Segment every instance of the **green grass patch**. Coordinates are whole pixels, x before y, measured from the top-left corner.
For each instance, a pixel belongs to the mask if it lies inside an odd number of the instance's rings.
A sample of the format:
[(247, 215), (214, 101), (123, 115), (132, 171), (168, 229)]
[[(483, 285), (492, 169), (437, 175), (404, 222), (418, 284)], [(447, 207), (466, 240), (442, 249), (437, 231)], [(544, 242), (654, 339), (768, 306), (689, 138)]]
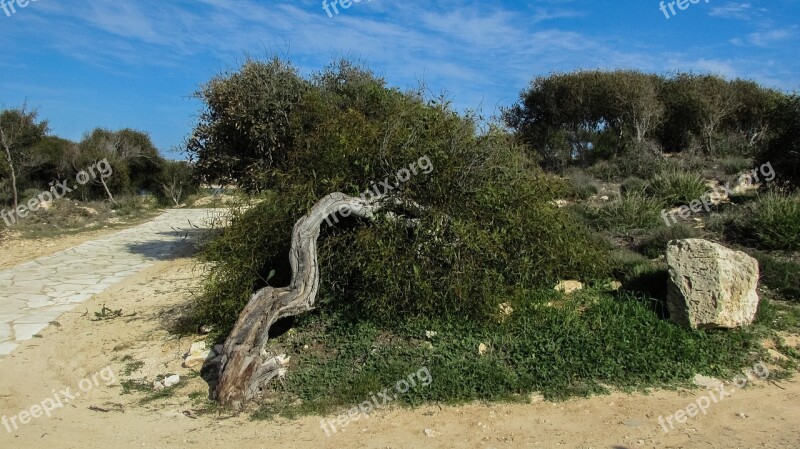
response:
[[(257, 418), (337, 413), (359, 404), (385, 388), (394, 389), (397, 382), (424, 367), (429, 370), (432, 380), (428, 386), (420, 386), (398, 395), (393, 404), (416, 405), (426, 402), (459, 403), (477, 400), (502, 401), (527, 401), (531, 393), (539, 392), (554, 400), (605, 392), (607, 387), (630, 389), (684, 385), (697, 373), (725, 377), (756, 360), (759, 347), (751, 331), (713, 332), (696, 332), (685, 330), (662, 320), (653, 311), (651, 301), (631, 294), (616, 295), (589, 290), (568, 297), (549, 291), (520, 293), (510, 302), (515, 311), (509, 318), (481, 324), (452, 319), (417, 318), (400, 322), (390, 327), (352, 319), (328, 308), (299, 318), (294, 330), (270, 342), (266, 350), (290, 353), (293, 363), (285, 382), (274, 386), (273, 400), (256, 414)], [(489, 349), (481, 356), (478, 349), (482, 343)], [(429, 338), (425, 331), (432, 331), (436, 334)]]
[(638, 193), (631, 192), (604, 205), (586, 208), (583, 213), (591, 224), (597, 229), (615, 232), (627, 232), (638, 229), (650, 229), (656, 227), (663, 222), (660, 217), (663, 206), (661, 202), (651, 197)]
[(736, 211), (726, 214), (723, 225), (725, 237), (729, 240), (767, 250), (782, 250), (795, 251), (800, 250), (800, 192), (792, 195), (784, 195), (777, 193), (769, 193), (760, 196), (753, 201), (747, 203)]
[(658, 199), (668, 206), (678, 206), (688, 204), (692, 201), (698, 199), (709, 190), (700, 177), (694, 174), (679, 171), (667, 170), (656, 175), (650, 180), (646, 189), (646, 193), (651, 196)]

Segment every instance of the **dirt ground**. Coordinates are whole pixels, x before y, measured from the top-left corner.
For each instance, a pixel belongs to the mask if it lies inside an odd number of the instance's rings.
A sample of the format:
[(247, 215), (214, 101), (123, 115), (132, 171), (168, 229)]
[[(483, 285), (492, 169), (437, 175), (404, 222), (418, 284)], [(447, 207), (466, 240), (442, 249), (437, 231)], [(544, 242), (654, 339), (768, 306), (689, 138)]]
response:
[[(320, 417), (307, 417), (295, 420), (252, 421), (247, 414), (223, 417), (214, 412), (203, 414), (203, 403), (196, 398), (208, 390), (204, 381), (181, 366), (181, 356), (197, 338), (176, 338), (165, 331), (174, 320), (176, 308), (187, 303), (197, 293), (202, 270), (191, 258), (159, 263), (72, 310), (0, 363), (0, 417), (14, 418), (18, 428), (0, 423), (0, 448), (206, 448), (415, 448), (693, 448), (799, 448), (800, 440), (800, 383), (797, 379), (775, 383), (753, 381), (743, 390), (725, 389), (734, 393), (707, 408), (707, 415), (699, 414), (665, 433), (658, 416), (669, 416), (709, 394), (703, 389), (688, 391), (659, 391), (648, 395), (619, 393), (555, 403), (535, 399), (531, 404), (473, 404), (461, 407), (433, 406), (382, 410), (349, 425), (344, 431), (327, 436), (320, 426)], [(171, 396), (142, 405), (142, 393), (122, 394), (121, 380), (131, 377), (145, 377), (151, 381), (157, 374), (180, 373), (182, 386)], [(20, 425), (20, 411), (43, 413), (32, 406), (54, 403), (57, 396), (65, 406)], [(123, 309), (124, 317), (106, 321), (90, 320), (104, 304), (111, 309)], [(131, 359), (145, 364), (128, 376), (124, 372)]]

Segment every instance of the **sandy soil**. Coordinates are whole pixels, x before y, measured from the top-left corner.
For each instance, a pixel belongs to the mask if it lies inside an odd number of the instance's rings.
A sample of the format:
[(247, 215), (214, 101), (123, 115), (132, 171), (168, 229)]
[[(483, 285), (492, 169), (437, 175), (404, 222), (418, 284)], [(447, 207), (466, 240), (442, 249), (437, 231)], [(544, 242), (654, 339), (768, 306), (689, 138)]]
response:
[[(175, 317), (176, 307), (186, 304), (197, 291), (201, 270), (191, 259), (159, 263), (76, 308), (0, 363), (0, 416), (19, 418), (18, 413), (57, 395), (64, 401), (63, 389), (77, 396), (48, 416), (41, 416), (9, 432), (0, 422), (0, 448), (215, 448), (407, 448), (659, 448), (800, 448), (800, 382), (793, 380), (776, 383), (756, 382), (733, 394), (708, 408), (707, 415), (698, 415), (665, 434), (657, 418), (674, 414), (708, 393), (704, 390), (625, 395), (621, 393), (557, 403), (535, 400), (530, 404), (476, 404), (460, 407), (399, 408), (379, 411), (328, 437), (319, 426), (320, 416), (295, 420), (251, 421), (247, 415), (229, 416), (202, 413), (202, 404), (188, 398), (191, 393), (207, 391), (206, 383), (181, 366), (181, 356), (197, 338), (176, 338), (165, 330)], [(182, 385), (173, 396), (141, 406), (141, 393), (120, 395), (126, 356), (146, 363), (132, 377), (174, 373), (182, 375)], [(104, 304), (132, 316), (97, 322), (89, 318)]]

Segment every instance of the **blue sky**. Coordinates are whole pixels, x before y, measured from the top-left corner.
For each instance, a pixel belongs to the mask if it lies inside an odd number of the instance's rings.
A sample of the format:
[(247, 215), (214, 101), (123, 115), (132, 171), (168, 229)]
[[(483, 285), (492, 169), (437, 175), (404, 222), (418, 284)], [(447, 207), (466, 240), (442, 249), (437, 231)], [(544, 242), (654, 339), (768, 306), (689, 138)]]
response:
[(630, 68), (659, 73), (689, 71), (750, 79), (791, 92), (800, 88), (799, 28), (800, 0), (739, 1), (701, 0), (667, 19), (659, 7), (660, 0), (558, 0), (478, 2), (445, 0), (434, 2), (364, 0), (330, 18), (319, 0), (272, 1), (238, 0), (86, 0), (37, 0), (7, 16), (0, 8), (0, 105), (13, 108), (26, 101), (49, 120), (54, 134), (76, 140), (95, 127), (140, 129), (149, 132), (157, 146), (170, 158), (183, 158), (172, 151), (191, 130), (201, 106), (191, 95), (199, 86), (221, 71), (234, 69), (248, 56), (261, 58), (277, 54), (287, 57), (306, 75), (343, 56), (362, 61), (395, 86), (412, 89), (424, 81), (433, 96), (445, 92), (457, 108), (480, 108), (489, 117), (501, 106), (511, 105), (533, 76), (577, 69)]

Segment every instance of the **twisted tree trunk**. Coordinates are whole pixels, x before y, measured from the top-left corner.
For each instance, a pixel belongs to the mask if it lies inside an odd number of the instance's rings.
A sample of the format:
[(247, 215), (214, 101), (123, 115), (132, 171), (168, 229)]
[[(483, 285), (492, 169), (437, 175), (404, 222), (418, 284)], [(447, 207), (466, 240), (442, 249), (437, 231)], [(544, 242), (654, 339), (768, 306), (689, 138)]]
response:
[(383, 196), (366, 199), (348, 196), (341, 193), (333, 193), (323, 198), (304, 216), (295, 223), (289, 257), (292, 271), (292, 278), (289, 286), (280, 288), (266, 287), (255, 293), (243, 311), (225, 343), (219, 370), (219, 378), (214, 397), (222, 404), (238, 408), (259, 395), (265, 385), (275, 378), (285, 376), (288, 359), (285, 355), (269, 355), (263, 349), (269, 338), (269, 331), (273, 324), (283, 318), (294, 316), (313, 310), (319, 286), (319, 271), (317, 263), (317, 243), (322, 222), (332, 214), (350, 215), (373, 220), (375, 213), (389, 205), (397, 205), (397, 202), (391, 203)]

